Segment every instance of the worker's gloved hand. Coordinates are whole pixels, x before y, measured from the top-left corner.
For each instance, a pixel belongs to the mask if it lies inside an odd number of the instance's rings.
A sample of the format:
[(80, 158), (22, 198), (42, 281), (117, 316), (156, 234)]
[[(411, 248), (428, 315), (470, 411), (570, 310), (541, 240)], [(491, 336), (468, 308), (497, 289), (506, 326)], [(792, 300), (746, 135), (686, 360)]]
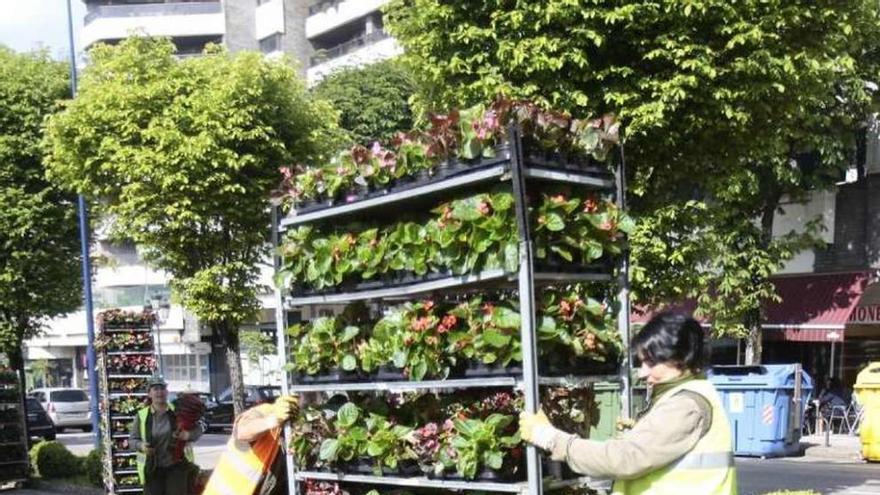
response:
[(635, 425), (635, 420), (629, 418), (625, 419), (622, 418), (617, 420), (615, 426), (617, 431), (623, 432), (632, 429)]
[(523, 440), (545, 450), (552, 450), (556, 439), (562, 432), (552, 426), (549, 420), (544, 412), (539, 410), (537, 414), (522, 412), (520, 415), (520, 435)]
[(298, 399), (294, 396), (287, 395), (277, 398), (273, 405), (272, 415), (277, 419), (278, 424), (282, 424), (292, 417), (298, 414)]

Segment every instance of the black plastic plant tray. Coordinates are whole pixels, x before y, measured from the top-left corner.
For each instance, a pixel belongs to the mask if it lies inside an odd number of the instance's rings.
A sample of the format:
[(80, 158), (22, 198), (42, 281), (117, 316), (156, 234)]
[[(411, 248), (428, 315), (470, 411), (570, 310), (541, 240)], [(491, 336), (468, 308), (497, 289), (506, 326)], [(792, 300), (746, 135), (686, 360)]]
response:
[(619, 373), (620, 365), (616, 356), (608, 356), (605, 362), (585, 358), (566, 360), (554, 360), (553, 362), (541, 361), (539, 365), (539, 371), (540, 375), (549, 377), (570, 376), (607, 375), (614, 375)]
[(521, 376), (523, 372), (522, 364), (516, 364), (512, 363), (508, 366), (494, 365), (490, 365), (479, 362), (470, 361), (465, 363), (464, 365), (455, 370), (455, 375), (466, 378), (492, 377), (507, 376)]
[(293, 383), (298, 384), (352, 383), (368, 381), (372, 381), (370, 377), (363, 374), (358, 371), (348, 371), (337, 369), (333, 369), (319, 374), (311, 375), (299, 372), (295, 372), (291, 373), (291, 379)]

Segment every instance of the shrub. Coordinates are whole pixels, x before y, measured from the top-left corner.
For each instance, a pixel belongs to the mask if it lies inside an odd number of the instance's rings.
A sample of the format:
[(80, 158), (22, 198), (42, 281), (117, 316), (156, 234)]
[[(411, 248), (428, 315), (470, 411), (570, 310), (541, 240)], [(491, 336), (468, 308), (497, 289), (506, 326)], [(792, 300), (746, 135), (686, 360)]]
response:
[(63, 445), (56, 441), (50, 441), (37, 443), (30, 451), (30, 457), (31, 463), (37, 475), (45, 479), (64, 478), (80, 474), (81, 464), (78, 458)]
[(98, 487), (103, 486), (103, 469), (102, 454), (100, 449), (92, 449), (86, 457), (82, 458), (82, 470), (86, 475), (90, 483)]

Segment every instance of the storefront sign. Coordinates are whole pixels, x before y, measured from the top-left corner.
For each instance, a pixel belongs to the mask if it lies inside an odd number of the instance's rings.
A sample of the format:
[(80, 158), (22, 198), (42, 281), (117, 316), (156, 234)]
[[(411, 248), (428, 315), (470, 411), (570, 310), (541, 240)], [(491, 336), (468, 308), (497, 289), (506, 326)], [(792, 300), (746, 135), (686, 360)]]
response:
[(880, 323), (880, 304), (872, 304), (874, 305), (859, 306), (854, 309), (851, 314), (848, 323), (853, 324), (873, 324)]

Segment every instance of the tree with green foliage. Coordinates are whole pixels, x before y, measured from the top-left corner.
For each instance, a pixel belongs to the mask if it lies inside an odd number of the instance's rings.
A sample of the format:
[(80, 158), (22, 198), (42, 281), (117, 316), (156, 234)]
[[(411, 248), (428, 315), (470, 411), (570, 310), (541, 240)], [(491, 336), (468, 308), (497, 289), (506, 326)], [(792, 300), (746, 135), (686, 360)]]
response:
[(325, 145), (333, 142), (335, 114), (327, 105), (310, 100), (293, 67), (284, 61), (269, 61), (257, 53), (230, 54), (215, 46), (197, 58), (178, 59), (169, 39), (132, 37), (115, 46), (98, 45), (89, 52), (90, 63), (84, 72), (76, 99), (49, 121), (47, 129), (48, 164), (51, 178), (68, 188), (86, 194), (100, 205), (117, 237), (132, 240), (144, 250), (147, 261), (171, 274), (173, 297), (206, 323), (226, 351), (236, 412), (243, 409), (243, 387), (238, 329), (242, 323), (255, 320), (260, 305), (257, 297), (259, 264), (269, 258), (270, 194), (280, 181), (279, 165), (319, 159)]
[(0, 45), (0, 247), (0, 352), (8, 353), (14, 366), (21, 367), (23, 341), (39, 334), (47, 319), (76, 310), (81, 305), (80, 250), (75, 196), (60, 190), (46, 180), (40, 143), (43, 137), (43, 122), (46, 117), (60, 108), (60, 102), (70, 95), (66, 65), (51, 60), (46, 53), (18, 54)]
[(800, 2), (791, 0), (698, 0), (683, 2), (667, 0), (526, 2), (513, 0), (393, 0), (386, 8), (388, 28), (405, 49), (405, 62), (415, 69), (421, 86), (419, 110), (484, 101), (498, 94), (526, 98), (582, 116), (616, 111), (624, 124), (630, 207), (640, 219), (640, 232), (633, 237), (634, 286), (641, 302), (652, 305), (683, 298), (698, 298), (698, 311), (710, 319), (717, 334), (749, 335), (749, 362), (760, 360), (761, 304), (777, 297), (768, 278), (799, 250), (815, 241), (816, 226), (774, 237), (771, 229), (782, 200), (800, 201), (812, 190), (830, 187), (851, 158), (854, 136), (872, 99), (870, 80), (877, 74), (878, 3), (866, 0)]
[(399, 61), (392, 59), (360, 67), (345, 68), (331, 74), (312, 89), (314, 95), (333, 104), (340, 113), (340, 127), (348, 132), (353, 142), (368, 145), (377, 140), (384, 142), (390, 141), (398, 132), (409, 131), (413, 125), (413, 116), (409, 104), (409, 99), (415, 91), (415, 84), (409, 71)]

